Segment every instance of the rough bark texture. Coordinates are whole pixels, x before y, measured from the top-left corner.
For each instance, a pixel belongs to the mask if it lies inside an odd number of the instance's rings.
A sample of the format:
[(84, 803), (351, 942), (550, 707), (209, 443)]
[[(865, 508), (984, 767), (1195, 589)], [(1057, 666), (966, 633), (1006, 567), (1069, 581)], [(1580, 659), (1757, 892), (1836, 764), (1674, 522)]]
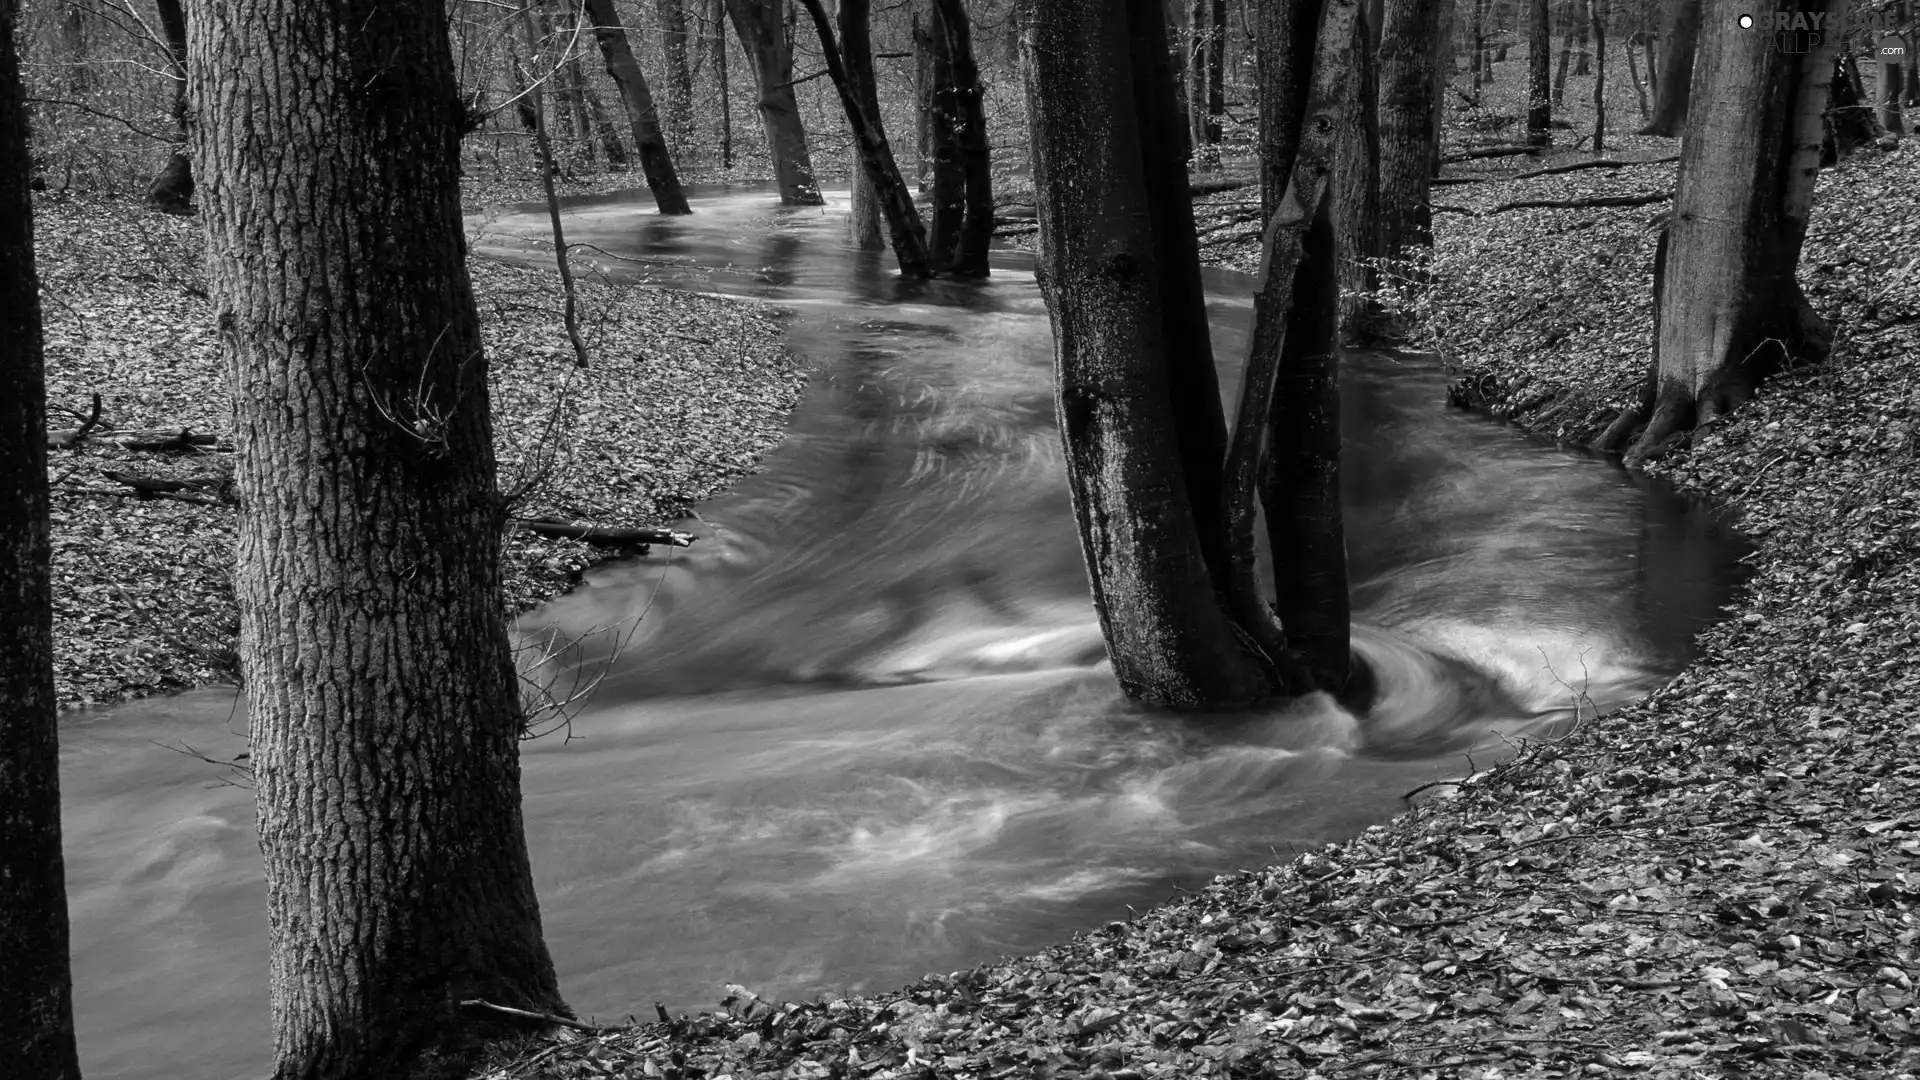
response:
[(655, 11), (661, 30), (662, 52), (665, 74), (666, 128), (673, 144), (684, 149), (693, 141), (692, 106), (692, 76), (689, 62), (688, 27), (684, 0), (656, 0)]
[(34, 259), (28, 142), (29, 125), (15, 46), (20, 10), (19, 0), (0, 0), (0, 1058), (5, 1074), (35, 1080), (77, 1080), (58, 776), (59, 766), (52, 652), (49, 515), (42, 328)]
[(504, 619), (498, 556), (503, 515), (492, 444), (486, 369), (465, 262), (457, 177), (462, 109), (439, 0), (212, 0), (196, 9), (190, 48), (209, 241), (209, 282), (234, 404), (239, 511), (236, 583), (258, 817), (267, 884), (276, 1078), (310, 1080), (441, 1075), (463, 1068), (490, 1027), (460, 1010), (463, 998), (563, 1013), (531, 878), (520, 810), (519, 697)]
[(930, 80), (926, 92), (927, 135), (932, 161), (931, 171), (930, 252), (936, 272), (944, 273), (960, 260), (966, 215), (966, 186), (960, 139), (959, 101), (953, 89), (955, 79), (953, 45), (947, 20), (941, 14), (939, 0), (929, 0), (925, 11)]
[(1394, 256), (1407, 246), (1430, 246), (1432, 242), (1429, 194), (1434, 159), (1438, 156), (1436, 121), (1443, 89), (1432, 43), (1442, 30), (1442, 0), (1387, 0), (1378, 56), (1379, 199), (1380, 251)]
[[(1831, 339), (1794, 279), (1818, 169), (1822, 114), (1833, 64), (1833, 43), (1810, 41), (1805, 53), (1776, 49), (1766, 34), (1705, 34), (1699, 52), (1701, 94), (1694, 100), (1687, 126), (1656, 305), (1655, 380), (1651, 417), (1627, 456), (1634, 463), (1662, 453), (1669, 439), (1740, 404), (1764, 375), (1791, 356), (1822, 357)], [(1802, 0), (1790, 10), (1839, 22), (1844, 16), (1845, 0)], [(1708, 18), (1732, 20), (1739, 14), (1737, 0), (1708, 0)]]
[(815, 26), (830, 76), (836, 87), (860, 155), (863, 177), (886, 216), (891, 241), (902, 274), (923, 280), (931, 276), (925, 232), (909, 190), (897, 168), (881, 122), (868, 29), (868, 0), (840, 0), (843, 39), (838, 42), (821, 0), (802, 0)]
[(1527, 116), (1528, 145), (1543, 147), (1550, 144), (1553, 95), (1551, 75), (1551, 32), (1549, 0), (1531, 0), (1529, 27), (1529, 106)]
[(1642, 134), (1676, 137), (1681, 134), (1687, 120), (1702, 10), (1704, 0), (1664, 0), (1661, 12), (1661, 43), (1658, 67), (1658, 84), (1650, 120), (1641, 130)]
[(186, 148), (191, 136), (187, 86), (187, 23), (181, 0), (157, 0), (156, 9), (168, 49), (169, 72), (175, 80), (171, 112), (177, 131), (177, 149), (170, 153), (168, 161), (149, 184), (146, 201), (151, 209), (181, 215), (192, 213), (193, 180), (191, 160)]
[(648, 85), (631, 49), (626, 32), (612, 0), (584, 0), (584, 6), (602, 53), (606, 68), (619, 90), (629, 122), (632, 139), (646, 180), (660, 213), (668, 215), (691, 213), (663, 135)]
[(731, 170), (734, 165), (731, 113), (731, 98), (728, 62), (728, 44), (725, 26), (724, 0), (712, 0), (711, 43), (713, 67), (718, 95), (719, 144), (722, 169)]
[(1261, 89), (1259, 95), (1259, 140), (1262, 218), (1269, 221), (1278, 209), (1288, 183), (1299, 140), (1300, 102), (1304, 102), (1321, 3), (1290, 0), (1259, 5), (1256, 60)]
[(1194, 511), (1182, 472), (1164, 329), (1163, 294), (1131, 80), (1128, 23), (1123, 7), (1100, 0), (1021, 0), (1024, 78), (1034, 156), (1034, 183), (1040, 227), (1040, 281), (1052, 316), (1056, 345), (1056, 403), (1065, 447), (1071, 495), (1095, 602), (1117, 679), (1129, 696), (1172, 707), (1199, 707), (1250, 702), (1275, 690), (1266, 664), (1240, 637), (1218, 598), (1197, 538)]
[(758, 107), (781, 200), (784, 205), (819, 205), (823, 201), (816, 182), (793, 87), (792, 54), (782, 21), (782, 0), (725, 0), (730, 20), (753, 65), (759, 94)]

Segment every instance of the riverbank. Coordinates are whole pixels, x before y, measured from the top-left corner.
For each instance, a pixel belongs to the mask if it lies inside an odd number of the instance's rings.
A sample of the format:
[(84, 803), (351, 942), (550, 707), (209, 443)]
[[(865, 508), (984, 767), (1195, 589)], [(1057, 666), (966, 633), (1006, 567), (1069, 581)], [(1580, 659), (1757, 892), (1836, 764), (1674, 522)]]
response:
[[(132, 200), (39, 195), (34, 206), (46, 325), (50, 429), (78, 431), (100, 395), (99, 419), (74, 447), (52, 450), (56, 692), (63, 707), (101, 704), (233, 679), (238, 618), (229, 582), (234, 514), (220, 494), (229, 467), (229, 404), (204, 284), (199, 221), (150, 213)], [(581, 323), (591, 362), (580, 370), (560, 320), (561, 294), (553, 271), (470, 260), (493, 379), (494, 418), (503, 489), (526, 491), (513, 507), (515, 515), (623, 529), (666, 525), (746, 474), (779, 438), (806, 379), (768, 308), (752, 302), (581, 280)], [(504, 557), (509, 604), (521, 611), (570, 588), (584, 568), (612, 552), (517, 530), (508, 536)], [(531, 197), (538, 186), (474, 183), (465, 194), (474, 207)], [(189, 485), (149, 498), (120, 477)]]
[[(1912, 1076), (1920, 1073), (1920, 714), (1914, 652), (1920, 645), (1920, 278), (1912, 261), (1920, 232), (1920, 153), (1864, 154), (1824, 174), (1802, 276), (1815, 302), (1843, 331), (1830, 362), (1775, 378), (1752, 404), (1675, 451), (1656, 471), (1724, 507), (1756, 541), (1751, 584), (1726, 621), (1701, 636), (1699, 660), (1651, 697), (1482, 773), (1443, 776), (1399, 819), (1285, 864), (1246, 871), (1048, 950), (869, 997), (774, 1005), (735, 988), (719, 1013), (531, 1040), (485, 1076), (915, 1077), (1544, 1076)], [(1644, 208), (1518, 210), (1442, 217), (1442, 300), (1427, 325), (1486, 407), (1550, 433), (1590, 431), (1581, 411), (1623, 405), (1647, 357), (1651, 242)], [(1447, 201), (1486, 208), (1577, 185), (1590, 193), (1624, 193), (1671, 183), (1670, 165), (1522, 180), (1492, 176)]]

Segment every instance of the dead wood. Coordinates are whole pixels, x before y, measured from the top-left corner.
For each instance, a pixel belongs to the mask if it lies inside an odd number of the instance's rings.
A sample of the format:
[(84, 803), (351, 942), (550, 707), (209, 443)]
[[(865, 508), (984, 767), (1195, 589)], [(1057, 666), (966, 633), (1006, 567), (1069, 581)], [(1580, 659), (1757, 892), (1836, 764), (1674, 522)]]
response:
[(102, 410), (102, 399), (100, 393), (96, 392), (91, 395), (91, 411), (78, 428), (48, 432), (47, 445), (49, 449), (63, 450), (77, 448), (100, 421)]
[(1619, 168), (1646, 165), (1671, 163), (1679, 161), (1679, 154), (1659, 158), (1642, 160), (1627, 160), (1599, 159), (1543, 168), (1513, 175), (1510, 179), (1526, 179), (1596, 168)]
[(545, 537), (559, 539), (577, 539), (596, 547), (609, 548), (632, 548), (658, 544), (679, 547), (690, 546), (695, 539), (694, 535), (662, 527), (619, 528), (587, 524), (573, 524), (551, 519), (513, 518), (514, 524)]

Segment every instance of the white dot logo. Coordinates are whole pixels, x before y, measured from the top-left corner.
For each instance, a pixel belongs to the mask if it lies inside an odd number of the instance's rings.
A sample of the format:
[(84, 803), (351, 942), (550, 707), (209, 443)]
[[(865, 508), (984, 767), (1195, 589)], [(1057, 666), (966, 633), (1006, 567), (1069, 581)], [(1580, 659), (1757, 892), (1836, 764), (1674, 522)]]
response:
[(1751, 29), (1754, 24), (1754, 20), (1752, 16), (1747, 14), (1741, 14), (1738, 19), (1738, 23), (1741, 29)]

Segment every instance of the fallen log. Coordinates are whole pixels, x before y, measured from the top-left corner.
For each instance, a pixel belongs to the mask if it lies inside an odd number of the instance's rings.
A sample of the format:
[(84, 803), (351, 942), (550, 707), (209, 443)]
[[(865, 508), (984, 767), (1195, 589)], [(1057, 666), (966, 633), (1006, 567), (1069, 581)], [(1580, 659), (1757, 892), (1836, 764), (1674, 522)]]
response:
[(542, 536), (558, 539), (577, 539), (597, 547), (614, 548), (631, 548), (658, 544), (679, 547), (690, 546), (695, 540), (694, 535), (662, 527), (617, 528), (587, 524), (573, 524), (551, 519), (513, 518), (511, 523)]
[(1474, 160), (1523, 155), (1536, 155), (1545, 148), (1539, 147), (1513, 145), (1488, 147), (1468, 150), (1458, 154), (1446, 157), (1441, 160), (1441, 164), (1453, 164)]
[(1250, 181), (1242, 179), (1215, 179), (1210, 180), (1195, 181), (1190, 183), (1189, 194), (1194, 197), (1221, 193), (1249, 186)]
[(1598, 196), (1580, 199), (1560, 200), (1518, 200), (1500, 204), (1485, 213), (1490, 214), (1521, 209), (1567, 209), (1640, 206), (1669, 200), (1672, 196), (1670, 192), (1625, 196)]
[(129, 451), (164, 453), (175, 452), (190, 452), (209, 447), (217, 447), (219, 440), (217, 435), (198, 433), (184, 427), (176, 431), (162, 430), (118, 433), (102, 439)]
[(80, 445), (99, 422), (102, 410), (102, 399), (100, 393), (96, 392), (91, 395), (91, 412), (76, 429), (69, 429), (47, 432), (47, 448), (57, 450), (72, 449)]
[(1642, 160), (1626, 160), (1600, 159), (1547, 167), (1513, 175), (1510, 179), (1526, 179), (1596, 168), (1621, 168), (1635, 166), (1671, 163), (1679, 161), (1679, 154), (1659, 158)]

